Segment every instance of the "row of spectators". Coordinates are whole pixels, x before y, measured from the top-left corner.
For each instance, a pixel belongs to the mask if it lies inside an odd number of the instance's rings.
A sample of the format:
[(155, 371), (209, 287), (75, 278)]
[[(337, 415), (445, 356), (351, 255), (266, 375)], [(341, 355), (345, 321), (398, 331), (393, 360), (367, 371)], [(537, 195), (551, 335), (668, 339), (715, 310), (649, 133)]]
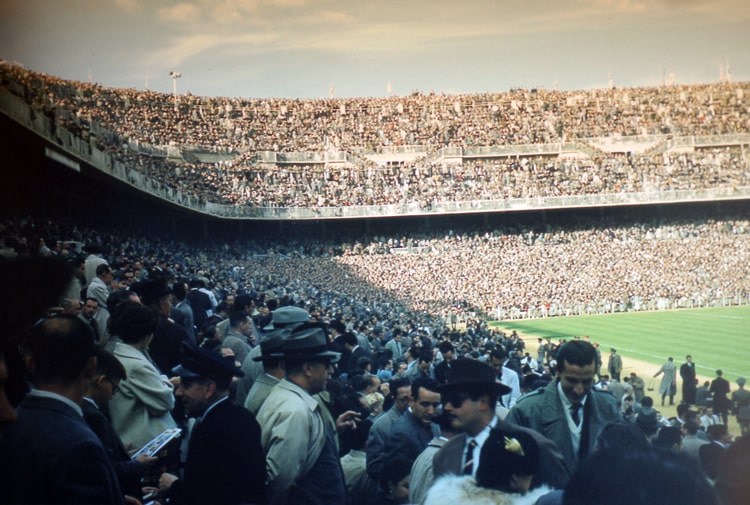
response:
[(746, 299), (750, 290), (750, 222), (745, 218), (720, 220), (656, 221), (625, 225), (610, 223), (584, 224), (579, 227), (497, 228), (450, 233), (368, 238), (353, 242), (278, 240), (250, 237), (227, 243), (216, 241), (191, 245), (172, 240), (142, 237), (123, 231), (85, 229), (29, 220), (7, 222), (0, 236), (4, 253), (70, 254), (63, 241), (70, 240), (101, 246), (114, 269), (133, 265), (134, 257), (180, 276), (198, 275), (207, 277), (216, 291), (225, 294), (249, 289), (261, 293), (271, 290), (292, 302), (328, 311), (332, 316), (364, 319), (371, 325), (389, 319), (393, 323), (435, 326), (434, 316), (489, 314), (498, 318), (593, 313), (733, 303)]
[(555, 156), (531, 156), (475, 160), (452, 166), (434, 162), (418, 161), (403, 165), (330, 168), (323, 165), (262, 166), (197, 163), (176, 163), (167, 159), (124, 153), (118, 154), (118, 159), (126, 165), (187, 194), (198, 195), (203, 201), (255, 207), (330, 207), (419, 203), (426, 206), (447, 202), (500, 200), (570, 196), (726, 188), (730, 189), (750, 185), (750, 170), (746, 151), (739, 147), (722, 147), (697, 150), (691, 153), (661, 154), (636, 158), (620, 155), (582, 159), (565, 159)]
[[(444, 202), (495, 200), (723, 188), (729, 190), (750, 184), (747, 154), (742, 147), (701, 148), (690, 152), (658, 152), (640, 155), (608, 154), (592, 148), (592, 155), (571, 159), (562, 155), (517, 156), (498, 159), (466, 160), (457, 166), (423, 159), (385, 167), (365, 159), (358, 166), (256, 164), (253, 155), (262, 150), (324, 153), (328, 149), (343, 149), (353, 153), (395, 145), (457, 146), (463, 147), (556, 142), (602, 136), (671, 133), (681, 135), (743, 133), (750, 131), (745, 94), (747, 83), (579, 92), (516, 91), (504, 94), (459, 96), (437, 95), (351, 100), (249, 100), (168, 95), (110, 88), (54, 78), (6, 64), (0, 66), (0, 83), (55, 123), (112, 154), (117, 161), (167, 187), (206, 202), (256, 207), (331, 207), (419, 203), (424, 208)], [(179, 158), (139, 154), (128, 147), (134, 143), (215, 150), (226, 153), (226, 158), (204, 162), (192, 155)], [(394, 140), (386, 132), (396, 127), (417, 132)], [(503, 134), (517, 128), (521, 133)]]
[(749, 132), (748, 95), (750, 83), (717, 83), (700, 85), (575, 91), (515, 90), (510, 92), (463, 95), (441, 95), (416, 93), (403, 97), (306, 100), (300, 99), (256, 99), (194, 96), (189, 94), (177, 96), (141, 90), (107, 88), (96, 84), (64, 80), (5, 63), (0, 68), (3, 84), (15, 83), (11, 89), (42, 110), (49, 111), (66, 124), (73, 123), (85, 129), (94, 121), (111, 130), (122, 140), (131, 139), (154, 145), (183, 145), (221, 147), (230, 150), (293, 152), (304, 151), (321, 152), (333, 148), (354, 152), (360, 149), (377, 150), (386, 146), (422, 145), (434, 148), (549, 143), (593, 137), (647, 135), (670, 133), (681, 136)]

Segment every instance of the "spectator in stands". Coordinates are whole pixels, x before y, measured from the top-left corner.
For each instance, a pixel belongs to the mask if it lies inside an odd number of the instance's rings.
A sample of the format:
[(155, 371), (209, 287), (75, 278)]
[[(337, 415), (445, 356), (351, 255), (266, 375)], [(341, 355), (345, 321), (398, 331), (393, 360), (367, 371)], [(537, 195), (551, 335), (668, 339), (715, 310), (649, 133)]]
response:
[(592, 389), (595, 370), (596, 352), (591, 344), (581, 340), (572, 340), (563, 345), (558, 352), (556, 379), (545, 388), (537, 390), (527, 395), (511, 409), (506, 420), (511, 423), (536, 430), (556, 443), (564, 455), (566, 467), (572, 472), (577, 466), (593, 449), (597, 436), (605, 424), (620, 418), (616, 403), (610, 394)]
[(127, 495), (138, 499), (143, 494), (141, 490), (141, 480), (145, 475), (148, 468), (157, 462), (157, 458), (142, 454), (133, 460), (105, 414), (108, 410), (108, 403), (118, 388), (121, 381), (127, 378), (125, 369), (115, 356), (103, 349), (96, 350), (97, 364), (93, 375), (88, 382), (86, 391), (82, 405), (83, 416), (86, 422), (102, 443), (115, 469), (122, 491)]
[(262, 504), (266, 502), (264, 453), (260, 443), (261, 431), (255, 416), (243, 408), (232, 403), (229, 397), (229, 386), (233, 377), (242, 373), (231, 358), (222, 356), (218, 352), (186, 343), (184, 355), (180, 364), (172, 371), (180, 378), (174, 394), (182, 401), (188, 416), (197, 418), (199, 422), (193, 427), (189, 442), (183, 478), (165, 472), (159, 479), (159, 493), (177, 505), (186, 504), (229, 503), (255, 503)]
[[(681, 456), (672, 452), (651, 449), (635, 448), (625, 451), (618, 448), (607, 451), (598, 451), (581, 464), (565, 489), (563, 501), (563, 505), (591, 505), (605, 503), (612, 505), (629, 505), (636, 502), (645, 505), (683, 505), (689, 503), (698, 503), (708, 505), (718, 505), (719, 501), (711, 486), (695, 467), (685, 463)], [(629, 475), (626, 480), (621, 477), (625, 474)]]
[(117, 477), (101, 442), (86, 424), (80, 407), (87, 384), (96, 367), (95, 346), (91, 329), (75, 316), (60, 316), (40, 321), (31, 331), (23, 344), (34, 387), (26, 396), (17, 410), (17, 421), (4, 427), (0, 445), (0, 460), (3, 466), (2, 485), (5, 498), (9, 503), (124, 503)]
[(121, 381), (109, 404), (110, 413), (113, 425), (126, 447), (130, 445), (133, 449), (139, 449), (145, 444), (167, 429), (175, 428), (176, 424), (170, 413), (174, 406), (173, 385), (166, 376), (162, 374), (147, 357), (146, 352), (152, 340), (158, 324), (158, 316), (149, 308), (134, 302), (125, 302), (118, 315), (112, 323), (112, 331), (122, 340), (116, 344), (113, 353), (126, 369), (126, 379)]
[(439, 427), (433, 422), (433, 418), (438, 414), (441, 403), (441, 396), (436, 382), (428, 377), (420, 377), (411, 384), (411, 399), (408, 410), (396, 420), (385, 442), (386, 461), (380, 475), (381, 481), (385, 476), (386, 469), (396, 457), (403, 458), (409, 463), (409, 468), (432, 439), (439, 435)]

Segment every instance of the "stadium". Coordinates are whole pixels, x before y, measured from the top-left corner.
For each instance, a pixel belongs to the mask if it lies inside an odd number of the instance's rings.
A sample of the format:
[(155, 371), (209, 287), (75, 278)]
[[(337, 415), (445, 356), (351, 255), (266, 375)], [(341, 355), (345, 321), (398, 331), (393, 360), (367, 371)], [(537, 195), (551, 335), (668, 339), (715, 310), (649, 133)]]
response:
[[(607, 347), (619, 347), (632, 370), (655, 372), (668, 355), (701, 355), (699, 377), (711, 379), (715, 368), (724, 368), (730, 382), (747, 373), (750, 291), (750, 82), (553, 92), (539, 88), (470, 95), (413, 94), (401, 97), (348, 99), (244, 99), (171, 94), (115, 88), (53, 77), (5, 62), (0, 67), (0, 106), (6, 183), (2, 186), (3, 252), (9, 255), (74, 255), (94, 243), (114, 268), (129, 269), (137, 263), (171, 273), (172, 278), (207, 277), (215, 294), (270, 293), (286, 304), (302, 306), (322, 320), (340, 320), (364, 334), (402, 329), (460, 341), (468, 335), (491, 333), (496, 320), (507, 330), (523, 332), (532, 350), (537, 337), (571, 338), (587, 334)], [(656, 322), (617, 319), (657, 313), (672, 316), (654, 335), (646, 333)], [(713, 326), (692, 328), (717, 313)], [(718, 326), (721, 317), (732, 320), (729, 327)]]

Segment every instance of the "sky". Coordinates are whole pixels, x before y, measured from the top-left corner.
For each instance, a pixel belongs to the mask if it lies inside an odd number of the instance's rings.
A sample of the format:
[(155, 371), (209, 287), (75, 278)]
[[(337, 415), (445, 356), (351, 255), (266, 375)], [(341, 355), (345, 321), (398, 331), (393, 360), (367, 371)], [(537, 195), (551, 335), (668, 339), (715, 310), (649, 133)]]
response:
[[(196, 95), (271, 98), (381, 97), (415, 92), (456, 93), (504, 92), (517, 87), (569, 90), (658, 85), (668, 82), (689, 84), (715, 82), (727, 77), (727, 67), (733, 81), (750, 81), (750, 0), (189, 0), (0, 0), (0, 59), (19, 63), (30, 69), (68, 79), (94, 82), (111, 87), (147, 89)], [(180, 72), (181, 78), (172, 79), (169, 72)]]

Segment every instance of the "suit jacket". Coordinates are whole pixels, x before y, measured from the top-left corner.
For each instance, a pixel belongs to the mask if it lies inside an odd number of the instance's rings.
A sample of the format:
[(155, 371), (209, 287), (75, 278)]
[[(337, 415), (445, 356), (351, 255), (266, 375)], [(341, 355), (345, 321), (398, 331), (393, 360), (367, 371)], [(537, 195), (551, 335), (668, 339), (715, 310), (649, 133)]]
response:
[(133, 448), (138, 449), (165, 430), (175, 428), (176, 424), (170, 413), (175, 403), (173, 387), (166, 376), (161, 374), (141, 351), (127, 344), (119, 342), (114, 349), (114, 354), (126, 369), (127, 379), (120, 382), (119, 390), (113, 397), (109, 404), (109, 408), (113, 426), (125, 445), (133, 443)]
[(395, 361), (402, 357), (404, 349), (403, 345), (399, 342), (392, 339), (385, 344), (385, 348), (391, 350), (393, 355), (393, 360)]
[[(571, 474), (559, 449), (554, 442), (534, 430), (514, 425), (502, 420), (498, 419), (496, 427), (511, 434), (523, 431), (534, 438), (539, 448), (539, 469), (533, 480), (533, 487), (544, 485), (560, 489), (564, 488), (570, 478)], [(436, 479), (442, 475), (451, 474), (461, 475), (462, 471), (462, 461), (467, 435), (463, 433), (452, 438), (438, 451), (433, 460), (433, 468)]]
[(116, 472), (123, 493), (138, 498), (142, 495), (140, 479), (146, 474), (147, 467), (140, 462), (132, 460), (128, 452), (108, 419), (91, 400), (84, 399), (81, 406), (84, 419), (88, 425), (100, 440)]
[(374, 478), (379, 479), (384, 467), (388, 462), (385, 451), (386, 438), (391, 434), (393, 426), (402, 415), (395, 407), (391, 407), (387, 412), (380, 417), (376, 419), (370, 429), (366, 446), (366, 461), (368, 474)]
[(425, 426), (411, 411), (406, 411), (393, 425), (392, 432), (386, 440), (385, 448), (386, 458), (386, 463), (396, 457), (403, 457), (408, 460), (412, 464), (433, 438), (439, 436), (439, 428), (435, 423), (431, 423), (430, 427)]
[(162, 315), (160, 319), (152, 341), (149, 347), (149, 353), (154, 363), (159, 369), (163, 373), (167, 374), (171, 373), (171, 369), (180, 363), (182, 356), (181, 343), (190, 340), (189, 336), (186, 330), (166, 317)]
[(171, 313), (171, 317), (175, 322), (177, 324), (186, 330), (190, 339), (193, 343), (197, 344), (195, 337), (194, 324), (194, 316), (192, 308), (189, 301), (185, 299), (176, 304), (172, 309)]
[(110, 289), (105, 282), (98, 277), (94, 277), (88, 285), (86, 294), (87, 298), (92, 298), (96, 299), (99, 303), (99, 307), (107, 307), (107, 300), (110, 293)]
[(187, 459), (185, 465), (184, 478), (175, 482), (170, 491), (170, 496), (176, 505), (192, 504), (203, 505), (261, 504), (266, 503), (265, 484), (265, 456), (260, 442), (261, 434), (260, 426), (253, 415), (245, 409), (232, 403), (227, 396), (206, 413), (204, 419), (196, 424), (190, 437)]
[(730, 386), (728, 381), (722, 377), (718, 377), (712, 381), (710, 386), (710, 390), (713, 395), (715, 412), (721, 412), (731, 408), (731, 402), (727, 396), (730, 391)]
[(205, 293), (197, 289), (190, 289), (185, 297), (190, 303), (193, 311), (194, 321), (195, 325), (200, 329), (206, 319), (207, 319), (209, 311), (211, 311), (213, 307), (209, 296)]
[(115, 472), (99, 439), (87, 425), (82, 416), (69, 405), (56, 399), (37, 396), (32, 392), (24, 398), (17, 410), (18, 420), (4, 428), (0, 443), (0, 465), (4, 469), (0, 473), (0, 503), (51, 504), (65, 503), (76, 504), (124, 504), (123, 498)]
[[(578, 455), (574, 450), (566, 414), (561, 400), (558, 394), (557, 385), (558, 381), (554, 380), (544, 388), (538, 389), (521, 397), (509, 413), (506, 422), (534, 430), (551, 440), (559, 448), (563, 455), (567, 469), (571, 475), (578, 464)], [(607, 392), (591, 389), (585, 404), (584, 417), (580, 443), (586, 454), (592, 454), (596, 439), (603, 428), (609, 422), (621, 419), (615, 398)]]

